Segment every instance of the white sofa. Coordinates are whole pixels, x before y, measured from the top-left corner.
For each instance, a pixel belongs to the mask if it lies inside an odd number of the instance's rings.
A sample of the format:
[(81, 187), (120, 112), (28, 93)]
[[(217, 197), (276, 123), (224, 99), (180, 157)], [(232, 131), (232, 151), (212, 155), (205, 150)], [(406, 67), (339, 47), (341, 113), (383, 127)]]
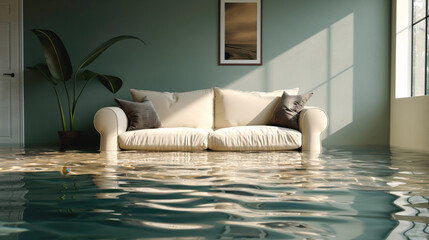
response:
[(321, 152), (320, 134), (324, 131), (327, 125), (327, 117), (322, 109), (311, 107), (306, 107), (301, 112), (299, 118), (299, 131), (292, 129), (267, 125), (276, 106), (283, 92), (293, 95), (298, 94), (298, 89), (280, 90), (272, 92), (247, 92), (228, 89), (214, 88), (187, 92), (175, 93), (138, 90), (130, 89), (134, 102), (139, 102), (146, 96), (150, 99), (162, 123), (161, 128), (126, 131), (128, 124), (128, 120), (123, 110), (118, 107), (105, 107), (96, 112), (94, 119), (94, 126), (101, 136), (100, 151), (137, 150), (160, 151), (198, 151), (208, 149), (218, 151), (253, 151), (276, 150), (293, 150), (300, 149), (304, 151)]

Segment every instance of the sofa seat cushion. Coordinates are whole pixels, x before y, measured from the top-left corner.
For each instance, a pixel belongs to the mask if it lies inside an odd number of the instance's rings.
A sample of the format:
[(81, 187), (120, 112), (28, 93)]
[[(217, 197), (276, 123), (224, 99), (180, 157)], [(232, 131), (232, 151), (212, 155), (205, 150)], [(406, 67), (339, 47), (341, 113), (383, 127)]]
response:
[(213, 150), (226, 151), (248, 151), (271, 150), (289, 150), (298, 149), (302, 145), (300, 132), (292, 129), (285, 128), (274, 126), (243, 126), (224, 128), (218, 129), (209, 135), (208, 147)]
[(133, 149), (138, 150), (161, 151), (198, 151), (207, 149), (208, 145), (208, 136), (210, 131), (202, 129), (192, 128), (159, 128), (157, 129), (145, 129), (125, 132), (119, 135), (119, 142), (120, 148), (129, 150)]

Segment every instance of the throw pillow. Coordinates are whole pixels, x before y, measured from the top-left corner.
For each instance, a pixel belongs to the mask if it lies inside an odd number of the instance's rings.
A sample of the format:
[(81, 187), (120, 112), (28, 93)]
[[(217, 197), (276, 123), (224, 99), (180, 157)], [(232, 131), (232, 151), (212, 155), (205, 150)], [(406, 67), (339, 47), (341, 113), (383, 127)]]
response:
[(280, 101), (274, 110), (273, 114), (271, 118), (270, 125), (274, 125), (299, 130), (299, 112), (303, 109), (305, 104), (311, 97), (314, 93), (309, 93), (301, 95), (290, 95), (284, 92), (282, 96)]
[(161, 122), (159, 117), (153, 106), (152, 102), (150, 101), (148, 97), (142, 98), (142, 102), (133, 102), (119, 99), (115, 98), (115, 100), (118, 104), (124, 111), (128, 119), (129, 123), (127, 131), (130, 131), (142, 129), (157, 128), (161, 126)]

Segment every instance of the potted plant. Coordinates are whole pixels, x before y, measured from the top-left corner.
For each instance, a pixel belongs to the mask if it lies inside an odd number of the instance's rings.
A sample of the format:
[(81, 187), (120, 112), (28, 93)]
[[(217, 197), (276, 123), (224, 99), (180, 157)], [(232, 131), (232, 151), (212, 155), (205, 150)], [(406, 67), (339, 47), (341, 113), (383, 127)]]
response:
[[(144, 41), (137, 37), (128, 35), (123, 35), (112, 38), (103, 43), (92, 51), (87, 57), (83, 59), (74, 73), (68, 53), (62, 41), (52, 30), (33, 29), (32, 31), (37, 37), (41, 44), (46, 61), (46, 64), (38, 64), (28, 68), (40, 73), (44, 78), (50, 82), (55, 93), (61, 118), (62, 131), (58, 132), (60, 139), (62, 149), (72, 149), (77, 147), (80, 132), (75, 131), (74, 124), (78, 102), (87, 85), (91, 80), (95, 79), (101, 82), (110, 92), (115, 93), (122, 87), (122, 81), (119, 77), (102, 74), (85, 69), (106, 50), (114, 44), (122, 40), (130, 39), (134, 39), (144, 43)], [(67, 109), (64, 108), (57, 87), (63, 87), (66, 95), (67, 105)], [(67, 129), (65, 114), (65, 110), (67, 110), (69, 125)], [(83, 83), (78, 85), (78, 81)]]

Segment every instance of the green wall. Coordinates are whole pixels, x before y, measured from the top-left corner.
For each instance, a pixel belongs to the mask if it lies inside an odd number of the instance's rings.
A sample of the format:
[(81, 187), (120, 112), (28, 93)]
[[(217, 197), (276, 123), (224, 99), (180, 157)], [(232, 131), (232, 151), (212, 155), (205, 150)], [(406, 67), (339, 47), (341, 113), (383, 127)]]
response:
[[(123, 88), (114, 96), (97, 82), (91, 83), (79, 102), (76, 120), (77, 129), (84, 131), (86, 142), (93, 146), (98, 145), (98, 136), (92, 125), (93, 114), (101, 107), (115, 105), (113, 97), (130, 99), (128, 88), (162, 91), (187, 91), (217, 86), (245, 90), (265, 91), (299, 87), (302, 93), (311, 91), (315, 93), (308, 105), (319, 106), (326, 110), (330, 123), (329, 129), (323, 136), (323, 145), (389, 145), (390, 4), (390, 0), (310, 0), (306, 1), (286, 0), (263, 0), (263, 66), (218, 66), (218, 0), (90, 0), (33, 0), (24, 2), (24, 51), (25, 67), (45, 61), (39, 43), (30, 30), (36, 28), (53, 30), (61, 37), (69, 52), (74, 67), (94, 48), (111, 37), (123, 34), (131, 34), (143, 38), (148, 44), (144, 46), (136, 41), (124, 41), (114, 46), (99, 58), (89, 69), (121, 77), (124, 81)], [(27, 146), (58, 144), (57, 132), (61, 128), (55, 96), (49, 84), (33, 73), (25, 71), (25, 137)]]

